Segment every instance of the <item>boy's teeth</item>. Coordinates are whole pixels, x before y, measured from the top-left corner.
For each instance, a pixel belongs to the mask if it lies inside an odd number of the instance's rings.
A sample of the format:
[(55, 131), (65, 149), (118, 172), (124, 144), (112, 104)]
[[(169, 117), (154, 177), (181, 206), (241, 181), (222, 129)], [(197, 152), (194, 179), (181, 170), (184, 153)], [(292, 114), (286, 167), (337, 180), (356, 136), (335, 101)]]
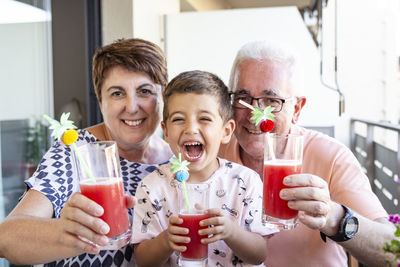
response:
[(140, 122), (141, 124), (143, 120), (138, 120), (132, 121), (124, 120), (125, 123), (131, 126), (136, 126), (140, 124)]
[(197, 145), (201, 145), (201, 143), (197, 142), (189, 142), (191, 143), (187, 142), (189, 143), (185, 143), (185, 145), (192, 145), (190, 146)]
[(200, 154), (196, 156), (191, 156), (186, 152), (185, 154), (188, 159), (190, 160), (194, 160), (200, 158), (201, 154)]

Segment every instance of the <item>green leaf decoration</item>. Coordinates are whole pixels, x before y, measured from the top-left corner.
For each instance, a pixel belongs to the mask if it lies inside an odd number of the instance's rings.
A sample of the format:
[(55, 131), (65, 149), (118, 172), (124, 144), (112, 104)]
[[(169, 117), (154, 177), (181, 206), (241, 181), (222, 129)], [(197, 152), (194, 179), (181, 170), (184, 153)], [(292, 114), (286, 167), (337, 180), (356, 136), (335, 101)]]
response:
[(264, 110), (257, 106), (253, 106), (254, 108), (254, 109), (251, 113), (254, 115), (249, 119), (252, 120), (255, 125), (258, 126), (262, 121), (266, 120), (270, 120), (274, 122), (276, 122), (275, 118), (274, 120), (275, 115), (272, 112), (275, 108), (271, 106), (267, 106)]
[(56, 140), (60, 140), (65, 131), (69, 129), (74, 129), (78, 128), (72, 123), (75, 123), (71, 120), (68, 120), (69, 116), (70, 116), (70, 112), (66, 113), (62, 113), (60, 120), (60, 122), (56, 120), (51, 118), (47, 115), (43, 115), (44, 118), (49, 121), (50, 125), (49, 130), (53, 130), (51, 136), (55, 138)]
[(175, 155), (173, 159), (171, 162), (171, 164), (172, 164), (170, 168), (171, 168), (172, 173), (175, 173), (179, 171), (188, 172), (188, 170), (189, 170), (187, 166), (190, 164), (188, 161), (184, 160), (182, 161), (181, 157), (181, 153), (180, 152), (177, 159)]

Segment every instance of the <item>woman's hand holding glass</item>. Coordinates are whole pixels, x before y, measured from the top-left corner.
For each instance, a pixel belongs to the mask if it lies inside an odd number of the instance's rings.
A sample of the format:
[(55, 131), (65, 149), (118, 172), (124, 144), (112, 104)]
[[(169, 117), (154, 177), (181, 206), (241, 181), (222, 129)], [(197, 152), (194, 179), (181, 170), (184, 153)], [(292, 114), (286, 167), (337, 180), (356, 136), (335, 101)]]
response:
[[(108, 225), (104, 221), (99, 218), (104, 212), (103, 208), (95, 202), (84, 196), (80, 193), (76, 192), (69, 198), (60, 214), (60, 228), (61, 226), (60, 242), (65, 246), (77, 249), (90, 254), (97, 254), (100, 252), (100, 248), (94, 244), (102, 246), (107, 245), (108, 239), (106, 236), (110, 229)], [(136, 203), (136, 200), (134, 196), (125, 195), (126, 204), (128, 209), (133, 208)]]
[[(100, 250), (95, 244), (101, 245), (107, 245), (108, 240), (105, 234), (107, 234), (109, 230), (109, 226), (99, 218), (104, 212), (102, 207), (95, 202), (82, 195), (81, 193), (74, 193), (68, 200), (61, 212), (60, 217), (60, 223), (62, 227), (62, 233), (60, 236), (60, 241), (66, 246), (79, 249), (91, 254), (97, 254)], [(82, 238), (94, 243), (93, 245), (83, 240)]]

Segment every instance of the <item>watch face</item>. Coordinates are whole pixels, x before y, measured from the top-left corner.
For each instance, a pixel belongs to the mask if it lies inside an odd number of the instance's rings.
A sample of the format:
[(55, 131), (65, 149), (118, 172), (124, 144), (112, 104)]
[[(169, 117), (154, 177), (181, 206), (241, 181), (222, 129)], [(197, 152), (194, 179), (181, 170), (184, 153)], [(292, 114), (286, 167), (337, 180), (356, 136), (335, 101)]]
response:
[(348, 219), (344, 230), (345, 231), (345, 235), (350, 238), (354, 236), (357, 233), (358, 229), (358, 219), (355, 217), (353, 217)]

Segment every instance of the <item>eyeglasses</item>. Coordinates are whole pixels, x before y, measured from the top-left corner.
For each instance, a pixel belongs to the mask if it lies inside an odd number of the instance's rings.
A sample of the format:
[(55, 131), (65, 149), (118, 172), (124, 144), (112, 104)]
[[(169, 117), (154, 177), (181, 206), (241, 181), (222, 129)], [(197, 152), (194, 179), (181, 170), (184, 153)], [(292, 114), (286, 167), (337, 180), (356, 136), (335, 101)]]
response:
[(294, 97), (290, 97), (285, 99), (281, 98), (267, 97), (258, 97), (260, 98), (253, 97), (248, 94), (241, 94), (229, 93), (232, 105), (235, 108), (241, 109), (248, 108), (238, 102), (241, 100), (251, 105), (255, 99), (257, 102), (257, 106), (263, 109), (265, 109), (267, 106), (271, 106), (275, 108), (274, 109), (271, 113), (277, 113), (281, 111), (284, 103), (287, 101), (292, 99)]

